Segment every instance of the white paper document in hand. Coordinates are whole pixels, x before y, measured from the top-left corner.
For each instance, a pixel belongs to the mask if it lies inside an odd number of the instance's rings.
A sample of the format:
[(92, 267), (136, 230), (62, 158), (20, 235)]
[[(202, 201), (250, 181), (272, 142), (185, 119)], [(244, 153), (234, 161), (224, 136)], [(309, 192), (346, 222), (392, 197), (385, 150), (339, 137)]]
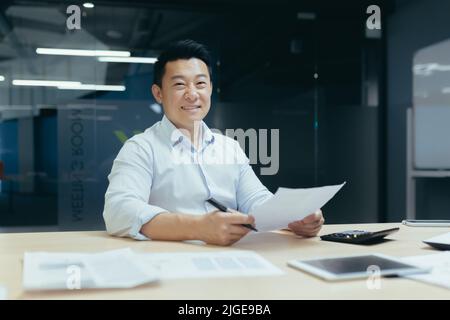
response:
[(345, 182), (339, 185), (336, 185), (312, 188), (297, 189), (283, 188), (279, 188), (272, 198), (265, 202), (250, 213), (255, 217), (256, 228), (260, 231), (270, 231), (287, 227), (289, 223), (300, 220), (313, 213), (324, 206), (345, 184)]

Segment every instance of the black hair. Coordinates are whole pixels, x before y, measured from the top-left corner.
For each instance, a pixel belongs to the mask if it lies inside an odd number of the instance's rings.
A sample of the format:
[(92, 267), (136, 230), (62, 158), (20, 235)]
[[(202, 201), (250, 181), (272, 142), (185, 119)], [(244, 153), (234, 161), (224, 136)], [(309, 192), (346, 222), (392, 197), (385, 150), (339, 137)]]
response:
[(196, 58), (203, 61), (207, 65), (210, 77), (212, 77), (211, 58), (209, 53), (205, 46), (192, 40), (187, 39), (175, 42), (170, 44), (166, 50), (161, 53), (154, 65), (154, 76), (153, 83), (161, 87), (162, 85), (162, 79), (165, 72), (165, 66), (168, 62), (175, 61), (181, 59), (187, 59)]

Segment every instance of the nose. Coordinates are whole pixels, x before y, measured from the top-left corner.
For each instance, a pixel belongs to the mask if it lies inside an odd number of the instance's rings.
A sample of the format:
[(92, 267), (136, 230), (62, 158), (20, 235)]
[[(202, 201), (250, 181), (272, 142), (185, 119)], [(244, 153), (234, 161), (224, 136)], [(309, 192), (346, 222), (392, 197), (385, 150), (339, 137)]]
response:
[(184, 94), (185, 99), (191, 102), (193, 102), (197, 100), (199, 96), (196, 90), (195, 86), (188, 86), (186, 90), (185, 95)]

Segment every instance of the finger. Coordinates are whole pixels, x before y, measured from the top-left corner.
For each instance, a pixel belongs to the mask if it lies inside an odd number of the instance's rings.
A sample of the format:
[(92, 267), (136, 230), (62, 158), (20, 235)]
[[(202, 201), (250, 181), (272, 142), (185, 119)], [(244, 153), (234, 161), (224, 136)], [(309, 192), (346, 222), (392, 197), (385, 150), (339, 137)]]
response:
[(320, 229), (321, 228), (319, 228), (312, 230), (308, 231), (302, 230), (299, 232), (295, 232), (297, 235), (305, 237), (313, 237), (317, 235), (319, 233)]
[(320, 226), (323, 225), (324, 220), (322, 217), (320, 220), (307, 224), (303, 225), (306, 226), (304, 227), (309, 229), (311, 228), (315, 228)]
[(297, 220), (299, 221), (291, 222), (288, 226), (290, 229), (301, 230), (306, 228), (307, 229), (314, 225), (311, 223), (306, 223), (302, 220)]
[(312, 229), (307, 230), (307, 232), (309, 232), (316, 233), (320, 231), (322, 227), (321, 225), (318, 226)]
[(311, 238), (317, 236), (317, 233), (304, 233), (306, 234), (302, 234), (301, 236), (307, 238)]
[(230, 240), (228, 244), (228, 245), (232, 245), (240, 240), (242, 237), (238, 237), (240, 238), (236, 238), (230, 239)]
[(305, 233), (316, 232), (320, 230), (322, 226), (322, 224), (313, 225), (311, 224), (307, 225), (291, 224), (290, 227), (292, 231), (298, 234), (301, 233)]
[(315, 232), (321, 229), (321, 226), (317, 226), (315, 227), (308, 228), (304, 227), (305, 228), (299, 228), (294, 231), (301, 232), (309, 233), (311, 232)]
[(254, 217), (250, 215), (249, 215), (236, 212), (234, 213), (228, 213), (227, 217), (226, 215), (227, 222), (231, 223), (232, 224), (253, 224), (255, 221)]
[(322, 217), (322, 213), (318, 211), (316, 211), (316, 212), (307, 216), (304, 219), (300, 220), (307, 224), (308, 223), (313, 223), (311, 222), (319, 221)]
[(289, 226), (292, 231), (297, 234), (303, 232), (305, 231), (303, 230), (305, 230), (303, 226), (299, 226), (298, 224), (290, 224)]
[(306, 224), (302, 221), (304, 220), (296, 220), (298, 221), (294, 221), (290, 223), (289, 224), (288, 226), (290, 227), (291, 225), (295, 227), (296, 226), (302, 226)]
[(233, 234), (229, 236), (229, 239), (233, 241), (236, 241), (244, 237), (246, 234), (243, 235)]
[(309, 222), (307, 223), (303, 222), (300, 224), (298, 225), (303, 226), (307, 228), (314, 228), (318, 226), (321, 226), (324, 222), (324, 220), (322, 216), (320, 219), (315, 221)]
[(233, 235), (237, 235), (242, 236), (246, 234), (251, 230), (247, 228), (240, 225), (231, 225), (229, 228), (229, 233)]
[(315, 234), (319, 232), (321, 230), (322, 226), (320, 225), (316, 227), (311, 229), (306, 229), (305, 232), (310, 233), (315, 233)]
[(229, 243), (230, 245), (238, 241), (244, 237), (246, 235), (230, 235), (229, 239)]
[(324, 220), (325, 221), (323, 217), (315, 224), (316, 227), (320, 227), (324, 224)]
[(304, 224), (299, 222), (293, 222), (288, 224), (288, 228), (292, 231), (296, 232), (296, 230), (301, 230), (303, 228)]

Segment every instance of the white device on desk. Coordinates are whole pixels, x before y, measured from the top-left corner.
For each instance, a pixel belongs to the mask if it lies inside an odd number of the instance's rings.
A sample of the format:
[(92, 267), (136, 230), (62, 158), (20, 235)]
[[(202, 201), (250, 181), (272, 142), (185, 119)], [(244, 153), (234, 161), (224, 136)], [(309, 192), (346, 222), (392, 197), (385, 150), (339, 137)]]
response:
[(442, 250), (450, 250), (450, 232), (443, 234), (424, 240), (422, 241), (425, 243), (435, 248)]
[(406, 263), (392, 257), (380, 254), (368, 254), (364, 255), (360, 255), (320, 258), (304, 260), (294, 260), (288, 261), (288, 265), (319, 277), (326, 280), (332, 281), (353, 279), (362, 278), (366, 278), (373, 275), (375, 270), (379, 276), (386, 276), (393, 275), (400, 276), (428, 272), (428, 269), (420, 268)]
[(402, 221), (403, 226), (404, 225), (418, 227), (450, 227), (450, 220), (419, 220), (411, 219), (407, 219)]

